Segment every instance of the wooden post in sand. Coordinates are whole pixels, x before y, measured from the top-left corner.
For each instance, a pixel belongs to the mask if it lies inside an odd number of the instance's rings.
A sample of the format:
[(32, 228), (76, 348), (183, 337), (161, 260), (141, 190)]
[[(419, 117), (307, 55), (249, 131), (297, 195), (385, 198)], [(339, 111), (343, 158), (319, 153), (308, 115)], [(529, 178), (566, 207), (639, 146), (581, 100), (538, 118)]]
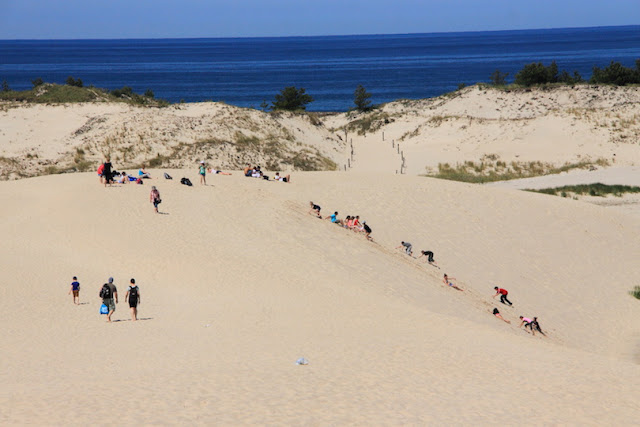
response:
[(351, 167), (351, 163), (350, 165), (351, 161), (352, 160), (348, 159), (348, 165), (350, 169)]
[(395, 140), (392, 140), (392, 148), (395, 148)]
[(385, 140), (384, 135), (384, 130), (382, 133), (382, 141), (384, 141)]
[(400, 144), (398, 144), (397, 149), (398, 155), (400, 152)]

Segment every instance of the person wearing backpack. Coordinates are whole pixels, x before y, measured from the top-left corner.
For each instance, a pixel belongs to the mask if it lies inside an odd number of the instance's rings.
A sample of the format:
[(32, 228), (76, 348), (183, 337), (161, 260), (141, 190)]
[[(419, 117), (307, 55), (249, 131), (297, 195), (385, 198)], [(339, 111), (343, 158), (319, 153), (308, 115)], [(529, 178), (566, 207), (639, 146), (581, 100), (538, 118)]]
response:
[(132, 321), (137, 321), (137, 306), (141, 301), (140, 292), (138, 287), (135, 283), (135, 279), (133, 277), (130, 282), (130, 285), (125, 296), (125, 301), (128, 301), (129, 305), (131, 309)]
[(103, 304), (107, 306), (108, 310), (107, 317), (107, 321), (111, 323), (111, 315), (115, 312), (116, 306), (118, 302), (118, 296), (117, 289), (113, 282), (113, 277), (110, 277), (107, 283), (104, 284), (99, 294), (100, 298), (102, 298)]

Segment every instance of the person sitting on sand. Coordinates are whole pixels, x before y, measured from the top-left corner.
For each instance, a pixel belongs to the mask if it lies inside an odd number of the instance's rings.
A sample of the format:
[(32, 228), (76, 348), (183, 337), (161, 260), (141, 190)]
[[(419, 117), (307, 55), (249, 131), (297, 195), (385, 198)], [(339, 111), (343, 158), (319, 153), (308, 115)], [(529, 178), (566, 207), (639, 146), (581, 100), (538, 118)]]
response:
[(322, 218), (320, 213), (321, 209), (321, 207), (320, 206), (315, 204), (311, 201), (310, 200), (310, 204), (311, 210), (310, 208), (309, 214), (313, 214), (317, 216), (318, 218)]
[(352, 227), (352, 223), (353, 221), (352, 216), (349, 215), (345, 218), (344, 223), (344, 227), (348, 229), (349, 229)]
[(276, 181), (281, 181), (286, 183), (290, 183), (290, 175), (282, 176), (280, 176), (280, 172), (276, 172), (274, 179)]
[(352, 226), (351, 229), (355, 232), (357, 232), (362, 231), (362, 227), (359, 221), (359, 216), (355, 216), (355, 217), (353, 220)]
[(250, 164), (248, 163), (247, 162), (245, 169), (244, 167), (243, 172), (244, 176), (249, 177), (253, 176), (252, 175), (252, 169)]
[(138, 174), (138, 178), (143, 179), (149, 179), (151, 178), (150, 174), (146, 171), (144, 163), (140, 169), (139, 168)]
[(208, 171), (212, 174), (230, 175), (232, 175), (232, 173), (224, 172), (220, 170), (214, 169), (213, 168)]
[(443, 282), (448, 286), (460, 291), (462, 291), (464, 290), (455, 285), (452, 281), (457, 279), (452, 277), (448, 277), (446, 273), (444, 275)]
[(129, 180), (129, 178), (126, 172), (125, 173), (124, 171), (119, 174), (117, 179), (115, 180), (119, 183), (122, 184), (126, 184)]
[(425, 262), (427, 262), (431, 264), (436, 264), (436, 262), (434, 260), (434, 253), (431, 251), (427, 251), (423, 250), (418, 258), (419, 259), (423, 257), (423, 256), (427, 257), (425, 260)]
[(333, 214), (331, 215), (326, 217), (325, 219), (330, 219), (332, 223), (343, 226), (343, 221), (337, 218), (338, 213), (337, 211)]
[(400, 248), (404, 247), (405, 253), (410, 256), (412, 256), (412, 245), (411, 243), (402, 241), (400, 246), (396, 247), (396, 249), (400, 249)]
[(158, 205), (161, 203), (161, 199), (160, 194), (156, 187), (154, 186), (153, 185), (150, 194), (150, 202), (154, 205), (155, 213), (159, 213), (158, 209)]
[(508, 320), (504, 319), (496, 307), (495, 309), (494, 307), (493, 311), (493, 315), (498, 318), (504, 321), (505, 322), (510, 324), (511, 322)]
[(494, 298), (499, 295), (501, 296), (500, 299), (501, 303), (505, 304), (506, 305), (512, 306), (513, 304), (507, 299), (508, 291), (504, 289), (496, 287), (494, 287), (494, 290), (496, 290), (496, 294), (492, 297)]

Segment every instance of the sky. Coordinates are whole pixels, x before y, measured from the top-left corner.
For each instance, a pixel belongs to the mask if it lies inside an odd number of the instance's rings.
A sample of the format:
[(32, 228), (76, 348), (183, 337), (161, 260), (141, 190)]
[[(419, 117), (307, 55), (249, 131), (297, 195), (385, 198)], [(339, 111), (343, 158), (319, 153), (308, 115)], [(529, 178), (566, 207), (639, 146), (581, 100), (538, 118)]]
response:
[(462, 0), (9, 0), (0, 0), (0, 39), (84, 39), (248, 37), (368, 34), (392, 34), (552, 28), (633, 25), (640, 25), (640, 0)]

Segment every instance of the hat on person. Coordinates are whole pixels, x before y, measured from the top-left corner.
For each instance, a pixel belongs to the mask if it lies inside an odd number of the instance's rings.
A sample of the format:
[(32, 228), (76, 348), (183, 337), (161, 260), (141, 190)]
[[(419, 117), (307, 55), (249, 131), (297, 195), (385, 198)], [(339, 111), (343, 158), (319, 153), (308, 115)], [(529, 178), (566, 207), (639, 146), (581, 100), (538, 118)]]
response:
[(113, 279), (114, 281), (113, 277), (110, 277), (108, 280), (109, 283), (113, 283)]
[(204, 164), (206, 162), (204, 161), (200, 161), (201, 164)]

